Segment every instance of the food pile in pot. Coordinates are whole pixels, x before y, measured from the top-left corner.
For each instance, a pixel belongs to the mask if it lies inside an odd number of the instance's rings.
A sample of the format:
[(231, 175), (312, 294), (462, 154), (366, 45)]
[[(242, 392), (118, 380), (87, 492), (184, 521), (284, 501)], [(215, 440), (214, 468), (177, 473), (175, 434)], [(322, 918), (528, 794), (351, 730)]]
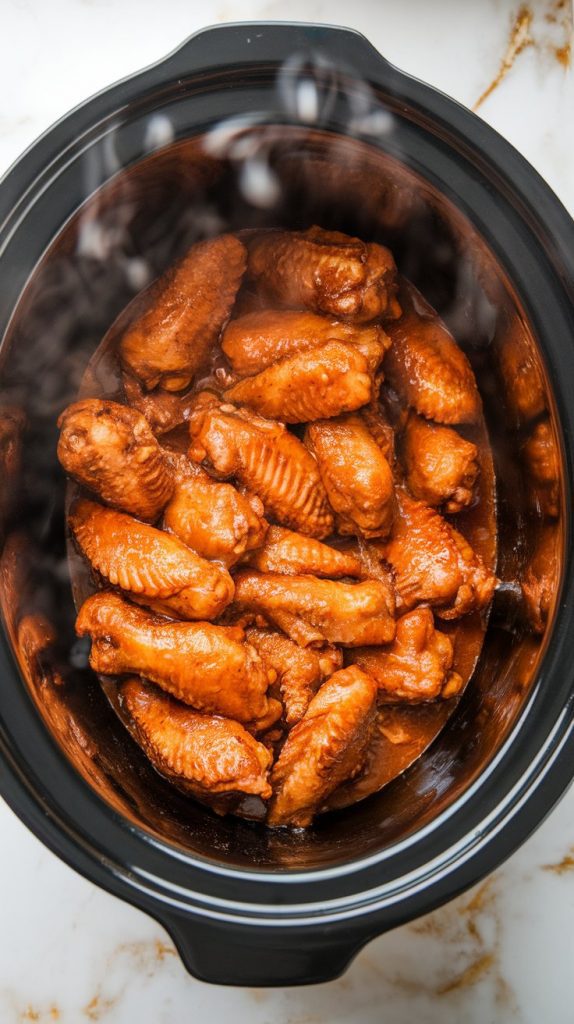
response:
[[(112, 677), (118, 710), (155, 769), (181, 790), (221, 812), (262, 820), (269, 826), (308, 827), (318, 813), (355, 802), (383, 785), (387, 745), (404, 741), (390, 711), (455, 700), (473, 671), (464, 647), (482, 640), (485, 617), (496, 584), (493, 541), (476, 510), (492, 501), (492, 466), (475, 377), (467, 358), (441, 320), (397, 270), (390, 250), (377, 244), (314, 227), (298, 233), (279, 230), (224, 235), (195, 245), (131, 304), (114, 333), (112, 348), (119, 382), (114, 398), (92, 393), (67, 407), (60, 417), (59, 461), (71, 479), (68, 525), (90, 582), (77, 617), (77, 633), (91, 639), (90, 665), (103, 677)], [(489, 534), (483, 550), (472, 540)]]

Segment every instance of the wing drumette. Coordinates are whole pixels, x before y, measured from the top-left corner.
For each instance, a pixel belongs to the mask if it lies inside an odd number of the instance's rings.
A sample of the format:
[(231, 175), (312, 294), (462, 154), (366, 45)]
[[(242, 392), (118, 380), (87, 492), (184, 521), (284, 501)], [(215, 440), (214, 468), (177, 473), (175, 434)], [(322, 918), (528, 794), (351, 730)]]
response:
[(431, 506), (442, 506), (446, 513), (457, 513), (472, 504), (479, 470), (477, 446), (461, 437), (453, 428), (438, 425), (423, 419), (412, 411), (407, 421), (402, 444), (402, 454), (408, 488), (413, 496)]
[(285, 723), (290, 727), (302, 718), (312, 698), (322, 681), (342, 667), (342, 654), (340, 650), (330, 646), (317, 650), (301, 647), (282, 633), (250, 627), (246, 632), (247, 640), (257, 651), (265, 664), (277, 673), (277, 679), (274, 686), (278, 687), (284, 708)]

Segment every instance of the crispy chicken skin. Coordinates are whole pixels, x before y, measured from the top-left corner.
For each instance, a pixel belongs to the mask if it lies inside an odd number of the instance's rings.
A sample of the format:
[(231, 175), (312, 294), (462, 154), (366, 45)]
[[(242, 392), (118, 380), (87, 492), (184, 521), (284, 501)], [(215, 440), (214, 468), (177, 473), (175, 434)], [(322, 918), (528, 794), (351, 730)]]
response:
[(394, 612), (394, 595), (390, 586), (380, 581), (370, 580), (355, 584), (319, 579), (313, 576), (288, 576), (272, 573), (266, 574), (245, 570), (236, 575), (235, 609), (250, 612), (265, 619), (284, 632), (302, 646), (314, 645), (319, 646), (327, 642), (350, 647), (388, 643), (393, 639), (395, 631)]
[(90, 664), (95, 671), (107, 675), (140, 673), (175, 697), (199, 711), (221, 715), (265, 727), (281, 715), (281, 704), (267, 697), (267, 689), (274, 676), (264, 666), (256, 652), (250, 645), (243, 643), (244, 633), (239, 627), (224, 627), (202, 622), (198, 623), (168, 621), (134, 606), (111, 592), (92, 595), (83, 605), (76, 621), (76, 630), (79, 636), (89, 635), (92, 640)]
[(522, 456), (534, 487), (533, 501), (537, 509), (545, 516), (555, 518), (559, 516), (560, 496), (560, 472), (557, 448), (549, 419), (542, 419), (534, 427), (522, 449)]
[(311, 574), (319, 577), (332, 578), (361, 576), (363, 571), (360, 561), (351, 553), (339, 550), (307, 536), (276, 526), (270, 526), (263, 546), (253, 552), (248, 559), (250, 566), (262, 572), (269, 572), (290, 575)]
[(318, 650), (301, 647), (286, 636), (275, 631), (250, 628), (246, 632), (247, 640), (257, 651), (265, 664), (277, 673), (276, 682), (284, 708), (284, 717), (287, 725), (292, 726), (302, 718), (312, 698), (322, 681), (342, 667), (342, 653), (336, 647), (328, 647)]
[(202, 558), (177, 538), (124, 514), (89, 501), (81, 500), (76, 502), (67, 521), (78, 546), (95, 570), (107, 581), (157, 611), (186, 619), (212, 619), (218, 616), (232, 599), (234, 591), (233, 581), (225, 569)]
[(317, 460), (321, 476), (330, 504), (336, 514), (338, 532), (344, 535), (357, 534), (367, 537), (383, 537), (388, 535), (392, 526), (395, 505), (393, 475), (387, 459), (359, 415), (348, 415), (330, 420), (324, 420), (309, 424), (305, 436), (305, 443)]
[(97, 494), (105, 503), (144, 520), (155, 521), (168, 501), (173, 491), (173, 479), (166, 453), (161, 449), (144, 416), (135, 410), (111, 401), (96, 399), (86, 399), (68, 406), (60, 416), (58, 422), (61, 431), (58, 447), (58, 457), (65, 471), (81, 484)]
[(352, 652), (352, 661), (375, 680), (378, 686), (378, 703), (416, 703), (448, 698), (457, 694), (462, 686), (462, 677), (452, 670), (453, 658), (453, 647), (449, 637), (435, 630), (433, 615), (429, 607), (420, 607), (397, 619), (395, 640), (387, 647), (366, 647)]
[(281, 424), (266, 420), (247, 410), (221, 403), (214, 395), (204, 392), (199, 395), (189, 420), (191, 443), (188, 457), (197, 462), (205, 461), (218, 476), (233, 477), (261, 499), (267, 514), (283, 525), (320, 539), (328, 535), (333, 529), (333, 518), (315, 460), (300, 441)]
[(290, 732), (272, 771), (273, 796), (269, 805), (268, 824), (272, 826), (288, 825), (302, 827), (310, 824), (318, 808), (337, 787), (360, 770), (374, 727), (376, 711), (376, 682), (355, 666), (351, 666), (336, 673), (322, 685), (311, 701), (303, 718)]
[(525, 619), (533, 633), (540, 634), (544, 632), (552, 603), (558, 587), (560, 569), (558, 544), (559, 536), (556, 524), (547, 522), (542, 529), (533, 554), (525, 573), (521, 586), (523, 596)]
[(422, 317), (411, 310), (399, 320), (387, 326), (392, 343), (385, 359), (385, 374), (388, 381), (404, 402), (426, 418), (445, 424), (476, 423), (481, 415), (481, 401), (472, 369), (465, 355), (439, 318)]
[(442, 506), (446, 513), (456, 514), (472, 504), (479, 470), (477, 446), (462, 437), (452, 428), (432, 423), (411, 412), (407, 421), (402, 441), (402, 458), (407, 486), (412, 496), (431, 506)]
[(261, 310), (247, 314), (229, 322), (222, 335), (222, 348), (236, 374), (242, 376), (251, 376), (294, 354), (315, 348), (333, 340), (354, 345), (366, 359), (370, 374), (376, 371), (391, 340), (378, 324), (358, 325), (336, 320), (306, 311), (294, 310)]
[(158, 389), (150, 393), (130, 374), (124, 373), (122, 378), (125, 397), (128, 405), (136, 409), (144, 415), (153, 433), (158, 437), (174, 429), (184, 423), (188, 417), (192, 402), (192, 396), (190, 392), (178, 394)]
[(287, 357), (253, 377), (243, 379), (224, 393), (224, 399), (253, 409), (261, 415), (288, 423), (302, 423), (318, 418), (327, 418), (357, 409), (372, 399), (374, 383), (365, 358), (355, 346), (343, 342), (328, 341), (323, 345)]
[(365, 323), (383, 317), (395, 317), (401, 313), (396, 299), (397, 275), (394, 259), (389, 250), (379, 245), (362, 241), (338, 232), (329, 232), (315, 226), (302, 232), (271, 231), (260, 235), (249, 243), (248, 273), (260, 289), (269, 299), (287, 307), (300, 307), (359, 323)]
[(246, 257), (244, 246), (235, 236), (229, 234), (195, 244), (180, 261), (168, 269), (148, 293), (145, 307), (124, 333), (119, 346), (120, 358), (125, 369), (130, 372), (149, 390), (159, 385), (169, 391), (178, 391), (188, 386), (197, 370), (205, 363), (230, 312), (245, 269)]
[(255, 739), (240, 723), (221, 717), (199, 714), (136, 677), (132, 677), (121, 684), (119, 692), (122, 705), (130, 716), (137, 739), (158, 772), (185, 791), (197, 796), (237, 792), (261, 796), (264, 800), (272, 794), (267, 774), (273, 757), (266, 747)]
[(411, 498), (400, 487), (397, 491), (399, 510), (391, 540), (377, 546), (381, 555), (389, 562), (395, 573), (397, 596), (397, 607), (404, 612), (421, 603), (426, 603), (434, 608), (436, 615), (444, 619), (457, 619), (473, 611), (484, 609), (490, 603), (496, 584), (496, 578), (470, 546), (466, 539), (433, 509)]
[(263, 517), (264, 511), (262, 502), (256, 496), (241, 494), (230, 484), (215, 480), (199, 466), (190, 464), (192, 475), (177, 484), (173, 496), (164, 513), (164, 527), (178, 537), (188, 546), (205, 558), (221, 561), (229, 568), (248, 552), (259, 547), (264, 541), (268, 525)]

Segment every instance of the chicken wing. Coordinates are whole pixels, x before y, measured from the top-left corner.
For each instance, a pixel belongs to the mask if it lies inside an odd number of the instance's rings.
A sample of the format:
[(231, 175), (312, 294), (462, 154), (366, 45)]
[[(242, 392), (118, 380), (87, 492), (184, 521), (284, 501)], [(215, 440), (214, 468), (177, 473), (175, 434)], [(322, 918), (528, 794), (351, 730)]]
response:
[(462, 677), (452, 670), (453, 658), (453, 646), (449, 637), (435, 630), (433, 615), (429, 607), (420, 607), (397, 619), (395, 640), (387, 647), (367, 647), (352, 651), (352, 661), (375, 680), (378, 686), (378, 703), (417, 703), (449, 698), (457, 694), (462, 686)]
[(95, 671), (106, 675), (141, 674), (156, 683), (164, 690), (197, 710), (236, 719), (263, 728), (271, 724), (282, 714), (280, 702), (267, 698), (268, 687), (275, 674), (267, 670), (254, 649), (243, 642), (244, 632), (237, 627), (224, 627), (211, 624), (168, 621), (134, 606), (111, 592), (92, 595), (82, 606), (76, 622), (78, 636), (90, 635), (92, 640), (90, 664)]
[(376, 713), (376, 683), (355, 665), (335, 673), (322, 685), (311, 701), (303, 718), (290, 732), (272, 772), (271, 782), (273, 793), (269, 807), (268, 824), (272, 826), (288, 825), (302, 827), (310, 824), (317, 810), (325, 800), (342, 782), (356, 774), (360, 770), (373, 732)]
[(192, 464), (193, 476), (177, 484), (174, 494), (164, 513), (164, 526), (200, 555), (223, 562), (228, 567), (234, 565), (245, 553), (258, 548), (264, 542), (268, 525), (263, 517), (264, 511), (262, 502), (256, 496), (240, 494), (232, 485), (214, 480), (201, 467)]
[(422, 317), (411, 311), (398, 321), (387, 326), (392, 343), (385, 359), (385, 374), (388, 381), (403, 401), (423, 416), (439, 423), (452, 424), (477, 422), (481, 413), (481, 402), (472, 368), (464, 354), (439, 318)]
[(261, 415), (288, 423), (302, 423), (318, 418), (327, 418), (357, 409), (371, 400), (373, 396), (374, 383), (365, 358), (355, 346), (343, 342), (328, 341), (319, 347), (291, 355), (253, 377), (243, 379), (224, 393), (224, 400), (248, 406)]
[(302, 646), (338, 643), (350, 647), (388, 643), (393, 639), (395, 631), (394, 612), (394, 595), (390, 585), (374, 580), (353, 584), (319, 579), (313, 576), (289, 576), (245, 570), (237, 574), (234, 608), (262, 616)]
[(121, 684), (119, 692), (121, 704), (129, 714), (137, 739), (158, 772), (185, 791), (201, 798), (214, 794), (231, 793), (244, 793), (268, 798), (272, 791), (267, 777), (273, 755), (259, 742), (240, 723), (224, 718), (200, 714), (177, 702), (135, 676)]
[(144, 415), (154, 435), (160, 436), (174, 429), (184, 423), (188, 417), (192, 402), (192, 395), (189, 391), (182, 394), (173, 393), (159, 389), (152, 392), (147, 392), (136, 378), (124, 372), (123, 377), (123, 387), (127, 405), (136, 409)]
[(198, 463), (204, 460), (221, 477), (235, 477), (246, 487), (260, 498), (268, 515), (285, 525), (308, 535), (320, 538), (327, 536), (333, 529), (333, 518), (315, 460), (300, 441), (282, 425), (262, 418), (248, 411), (220, 403), (215, 396), (203, 393), (198, 396), (189, 421), (192, 443), (189, 453), (190, 458)]
[(202, 558), (178, 539), (124, 514), (88, 501), (81, 500), (75, 504), (68, 519), (71, 530), (80, 549), (100, 576), (113, 585), (119, 587), (135, 599), (157, 611), (186, 619), (212, 619), (218, 616), (232, 599), (234, 591), (233, 581), (225, 569)]
[(549, 419), (543, 419), (536, 424), (522, 449), (522, 456), (533, 485), (532, 502), (537, 511), (550, 518), (557, 518), (560, 510), (560, 474), (558, 453), (551, 425)]
[(158, 385), (169, 391), (179, 391), (188, 386), (197, 370), (205, 363), (230, 312), (245, 269), (246, 257), (244, 246), (235, 236), (229, 234), (195, 244), (180, 261), (168, 269), (149, 291), (142, 302), (143, 307), (121, 338), (119, 352), (124, 369), (132, 373), (149, 391)]
[(356, 347), (366, 359), (370, 373), (374, 374), (390, 344), (390, 339), (378, 324), (360, 325), (339, 321), (306, 311), (272, 310), (264, 310), (250, 313), (229, 322), (222, 335), (222, 348), (236, 374), (244, 377), (256, 374), (286, 357), (320, 346), (331, 340), (348, 343)]
[(456, 619), (473, 611), (483, 609), (490, 603), (496, 584), (496, 577), (472, 549), (464, 537), (431, 508), (411, 498), (402, 489), (396, 489), (399, 508), (392, 538), (386, 543), (377, 542), (379, 553), (388, 561), (395, 572), (397, 595), (397, 606), (402, 613), (421, 603), (429, 603), (440, 618)]
[(329, 232), (315, 226), (303, 232), (271, 231), (258, 236), (249, 244), (248, 273), (267, 298), (287, 307), (301, 307), (363, 324), (382, 317), (395, 317), (401, 314), (397, 299), (397, 274), (394, 259), (388, 249), (338, 232)]
[(546, 523), (542, 529), (521, 585), (524, 603), (525, 619), (534, 633), (542, 634), (546, 626), (550, 610), (558, 588), (560, 571), (559, 550), (559, 535), (556, 523)]
[(61, 431), (58, 447), (58, 457), (65, 471), (81, 484), (94, 492), (107, 504), (120, 509), (144, 520), (155, 521), (171, 496), (174, 484), (167, 455), (160, 447), (143, 415), (135, 410), (111, 401), (96, 399), (86, 399), (68, 406), (60, 416), (58, 422)]
[(402, 441), (402, 455), (408, 489), (413, 496), (431, 506), (442, 506), (446, 513), (457, 513), (472, 504), (479, 470), (477, 446), (462, 437), (452, 428), (432, 423), (411, 412), (407, 421)]
[(276, 682), (284, 708), (284, 717), (287, 725), (292, 726), (302, 718), (312, 698), (322, 681), (342, 667), (342, 652), (333, 646), (317, 650), (301, 647), (283, 634), (268, 630), (249, 628), (246, 632), (247, 641), (257, 650), (265, 665), (277, 673)]
[(352, 554), (329, 546), (313, 538), (276, 526), (270, 526), (263, 546), (253, 552), (248, 559), (250, 566), (262, 572), (270, 572), (290, 575), (311, 574), (319, 577), (334, 578), (346, 576), (356, 577), (362, 574), (361, 561)]
[(317, 460), (322, 480), (330, 503), (337, 515), (337, 529), (340, 534), (360, 534), (367, 537), (378, 537), (387, 536), (392, 526), (395, 505), (393, 475), (388, 462), (362, 419), (356, 415), (347, 415), (336, 419), (319, 421), (308, 425), (305, 436), (305, 443)]

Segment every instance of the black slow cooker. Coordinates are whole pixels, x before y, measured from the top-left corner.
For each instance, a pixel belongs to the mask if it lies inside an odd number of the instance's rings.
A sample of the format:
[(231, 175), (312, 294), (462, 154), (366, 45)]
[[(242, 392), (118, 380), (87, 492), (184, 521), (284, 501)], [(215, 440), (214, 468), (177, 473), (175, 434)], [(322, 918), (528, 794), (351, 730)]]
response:
[[(446, 97), (392, 67), (355, 31), (319, 25), (263, 23), (228, 25), (201, 31), (163, 61), (87, 101), (48, 131), (13, 167), (0, 185), (0, 453), (2, 474), (0, 587), (4, 622), (0, 648), (0, 791), (14, 810), (45, 844), (86, 877), (150, 914), (169, 931), (188, 970), (207, 981), (244, 985), (285, 985), (325, 981), (338, 975), (369, 939), (445, 902), (495, 868), (542, 821), (574, 775), (574, 586), (571, 537), (574, 418), (574, 225), (556, 197), (520, 155), (481, 120)], [(306, 833), (265, 829), (254, 823), (218, 816), (180, 795), (157, 775), (120, 724), (88, 666), (85, 645), (76, 639), (64, 531), (64, 477), (56, 463), (56, 415), (75, 397), (87, 363), (111, 322), (133, 294), (195, 239), (226, 230), (279, 224), (298, 229), (314, 222), (391, 245), (400, 267), (444, 317), (468, 353), (479, 379), (496, 460), (500, 586), (482, 654), (471, 684), (447, 725), (423, 755), (380, 793), (346, 810), (322, 816)], [(535, 636), (522, 627), (519, 585), (547, 523), (536, 508), (522, 454), (528, 429), (513, 398), (516, 380), (501, 355), (509, 344), (522, 354), (515, 365), (534, 367), (544, 388), (543, 406), (559, 452), (561, 502), (552, 525), (558, 552), (554, 601), (544, 632)]]

